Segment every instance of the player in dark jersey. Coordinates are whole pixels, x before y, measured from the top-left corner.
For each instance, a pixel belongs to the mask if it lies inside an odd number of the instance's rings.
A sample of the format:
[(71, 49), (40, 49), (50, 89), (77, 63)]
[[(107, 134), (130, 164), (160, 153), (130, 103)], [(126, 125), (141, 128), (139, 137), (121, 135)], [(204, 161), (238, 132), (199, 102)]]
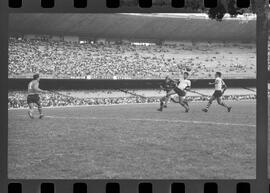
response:
[[(162, 111), (164, 106), (165, 105), (167, 100), (171, 99), (173, 102), (178, 103), (184, 107), (185, 108), (185, 112), (189, 112), (189, 107), (188, 102), (185, 97), (186, 95), (186, 91), (190, 90), (191, 85), (191, 81), (189, 80), (188, 79), (189, 74), (188, 72), (184, 72), (184, 78), (180, 80), (174, 80), (168, 77), (167, 78), (167, 82), (170, 82), (171, 86), (171, 90), (168, 91), (165, 97), (162, 97), (160, 100), (160, 107), (158, 110), (158, 111)], [(178, 100), (177, 100), (174, 98), (171, 97), (174, 95), (178, 95)]]
[(167, 76), (164, 81), (163, 85), (161, 85), (161, 88), (166, 92), (166, 96), (162, 97), (160, 101), (163, 101), (164, 104), (163, 105), (164, 108), (167, 108), (167, 104), (171, 97), (171, 95), (176, 83)]
[(39, 95), (40, 93), (44, 93), (48, 92), (39, 88), (39, 83), (40, 79), (39, 74), (35, 74), (34, 76), (33, 74), (33, 79), (28, 85), (28, 90), (27, 103), (29, 107), (29, 109), (28, 113), (29, 117), (33, 119), (34, 118), (33, 113), (34, 109), (34, 105), (35, 103), (38, 107), (39, 115), (40, 113), (39, 117), (41, 120), (44, 116), (42, 112), (42, 108), (40, 99)]
[(160, 99), (160, 109), (159, 107), (158, 111), (162, 111), (164, 109), (162, 108), (167, 108), (167, 104), (169, 100), (170, 100), (172, 95), (176, 94), (174, 90), (175, 86), (176, 88), (177, 82), (171, 79), (167, 76), (164, 81), (163, 85), (161, 85), (161, 87), (165, 92), (166, 90), (166, 95)]

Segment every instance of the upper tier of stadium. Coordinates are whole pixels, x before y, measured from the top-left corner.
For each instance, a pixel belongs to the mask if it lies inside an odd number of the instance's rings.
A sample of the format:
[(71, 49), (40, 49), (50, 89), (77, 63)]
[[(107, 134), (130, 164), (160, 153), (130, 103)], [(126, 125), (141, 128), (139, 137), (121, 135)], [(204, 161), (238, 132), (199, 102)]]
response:
[(256, 19), (254, 15), (247, 17), (230, 18), (226, 16), (222, 22), (209, 19), (206, 14), (170, 14), (166, 13), (160, 14), (129, 14), (125, 13), (119, 14), (50, 14), (42, 13), (40, 14), (10, 14), (9, 21), (9, 30), (11, 34), (38, 34), (61, 35), (74, 35), (82, 37), (101, 38), (141, 39), (148, 40), (154, 39), (163, 40), (172, 40), (177, 41), (179, 40), (198, 41), (255, 41), (256, 37)]

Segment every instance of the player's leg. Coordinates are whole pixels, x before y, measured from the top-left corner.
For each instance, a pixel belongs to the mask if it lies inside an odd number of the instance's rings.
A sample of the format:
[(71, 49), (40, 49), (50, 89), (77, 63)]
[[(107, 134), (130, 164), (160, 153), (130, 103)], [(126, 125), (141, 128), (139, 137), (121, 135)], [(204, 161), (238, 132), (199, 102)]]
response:
[(183, 101), (185, 103), (188, 108), (189, 106), (188, 101), (185, 97)]
[(216, 98), (217, 97), (213, 94), (209, 100), (205, 108), (201, 109), (205, 112), (209, 112), (208, 111), (212, 103)]
[(172, 94), (175, 94), (173, 93), (175, 92), (171, 91), (167, 93), (166, 96), (162, 97), (160, 100), (160, 109), (159, 107), (158, 111), (162, 111), (164, 107), (165, 103), (166, 105), (166, 100), (167, 102), (170, 98)]
[(29, 108), (28, 113), (29, 116), (32, 120), (34, 118), (33, 114), (34, 108), (34, 104), (32, 103), (28, 103)]
[(33, 113), (34, 109), (33, 98), (31, 95), (28, 95), (27, 98), (27, 103), (29, 108), (28, 113), (29, 117), (33, 119), (34, 118)]
[(232, 107), (228, 106), (222, 101), (221, 97), (217, 97), (216, 99), (218, 104), (226, 108), (227, 108), (228, 112), (230, 112)]
[(188, 112), (189, 111), (189, 107), (188, 106), (184, 100), (185, 100), (183, 96), (179, 96), (179, 104), (183, 106), (185, 108), (185, 112)]
[(171, 99), (171, 95), (169, 95), (165, 98), (164, 105), (164, 106), (162, 107), (167, 108), (168, 101)]
[(44, 116), (43, 111), (42, 113), (42, 108), (41, 104), (38, 104), (38, 109), (40, 116), (39, 117), (41, 120)]
[(38, 97), (36, 103), (38, 107), (39, 114), (40, 114), (39, 118), (41, 119), (45, 116), (44, 115), (42, 111), (42, 107), (41, 102), (39, 96)]
[[(178, 95), (177, 96), (178, 97), (175, 97), (172, 95), (170, 100), (175, 103), (179, 103), (179, 99), (177, 101), (177, 98), (179, 98)], [(175, 95), (176, 96), (176, 93)]]
[(160, 98), (160, 109), (159, 107), (158, 111), (162, 111), (163, 109), (166, 97), (165, 95), (164, 97)]

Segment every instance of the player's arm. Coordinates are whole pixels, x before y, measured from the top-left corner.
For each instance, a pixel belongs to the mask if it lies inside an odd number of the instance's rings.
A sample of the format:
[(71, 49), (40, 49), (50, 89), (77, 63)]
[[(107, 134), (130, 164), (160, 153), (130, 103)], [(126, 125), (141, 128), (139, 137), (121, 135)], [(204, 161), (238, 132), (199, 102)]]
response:
[(167, 82), (168, 78), (167, 76), (166, 78), (162, 84), (160, 85), (160, 89), (165, 90), (166, 90), (166, 87), (168, 87), (168, 80)]
[(190, 91), (191, 87), (189, 86), (188, 85), (185, 89), (185, 90)]
[(222, 93), (224, 93), (227, 89), (228, 88), (224, 81), (222, 81), (222, 86), (223, 90)]
[(172, 82), (176, 85), (180, 84), (179, 83), (179, 81), (177, 80), (172, 79), (169, 77), (168, 76), (168, 80)]
[(189, 80), (188, 84), (185, 89), (186, 91), (190, 91), (191, 87), (191, 82)]
[(166, 90), (168, 86), (164, 84), (162, 84), (161, 86), (160, 84), (160, 89), (166, 91)]
[(214, 82), (209, 82), (209, 85), (213, 85), (218, 84), (218, 80), (216, 78)]
[(176, 80), (174, 80), (169, 77), (166, 78), (170, 81), (176, 82), (174, 81)]

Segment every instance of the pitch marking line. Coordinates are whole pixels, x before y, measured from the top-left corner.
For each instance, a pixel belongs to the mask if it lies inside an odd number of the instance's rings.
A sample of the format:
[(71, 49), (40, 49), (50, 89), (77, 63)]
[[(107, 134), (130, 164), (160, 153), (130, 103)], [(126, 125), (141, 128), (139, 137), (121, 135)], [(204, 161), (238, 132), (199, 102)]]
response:
[(185, 120), (178, 120), (160, 119), (150, 119), (134, 118), (130, 118), (126, 119), (120, 118), (102, 117), (74, 117), (56, 116), (51, 116), (47, 115), (49, 116), (45, 116), (46, 118), (59, 119), (68, 119), (87, 120), (117, 120), (136, 121), (142, 121), (157, 122), (161, 122), (186, 123), (199, 124), (214, 125), (233, 126), (239, 126), (252, 127), (256, 127), (256, 125), (247, 124), (235, 123), (227, 123), (217, 122), (199, 121), (195, 121), (189, 120), (191, 121)]

